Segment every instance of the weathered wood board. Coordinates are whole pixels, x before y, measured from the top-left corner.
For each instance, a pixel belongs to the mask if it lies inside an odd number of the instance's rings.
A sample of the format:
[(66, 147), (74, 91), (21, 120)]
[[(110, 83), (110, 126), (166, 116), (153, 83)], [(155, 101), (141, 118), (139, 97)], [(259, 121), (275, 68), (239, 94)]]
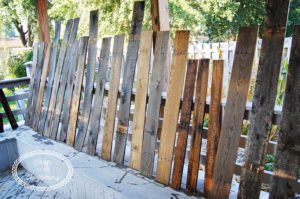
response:
[(153, 168), (155, 153), (155, 149), (157, 138), (157, 134), (160, 108), (161, 104), (161, 99), (164, 86), (164, 79), (165, 71), (167, 67), (166, 63), (166, 59), (168, 50), (169, 36), (169, 31), (162, 32), (156, 32), (156, 38), (154, 54), (154, 61), (153, 65), (152, 72), (149, 83), (149, 96), (146, 114), (146, 118), (144, 132), (142, 147), (142, 152), (140, 170), (141, 174), (147, 176), (151, 177), (153, 172)]
[(198, 68), (196, 85), (195, 100), (193, 115), (192, 124), (192, 128), (190, 146), (190, 153), (188, 167), (187, 181), (186, 190), (191, 193), (195, 193), (197, 189), (197, 184), (199, 168), (200, 160), (201, 146), (202, 142), (203, 126), (205, 113), (205, 109), (207, 90), (208, 85), (209, 69), (210, 59), (201, 59), (199, 64), (199, 68)]
[(137, 66), (137, 81), (136, 86), (135, 105), (133, 121), (132, 126), (133, 126), (132, 135), (131, 145), (130, 166), (132, 168), (138, 170), (140, 169), (143, 138), (144, 130), (145, 119), (146, 107), (146, 103), (148, 91), (148, 87), (149, 73), (151, 57), (152, 42), (153, 32), (151, 31), (141, 32), (141, 38), (139, 51), (138, 55)]
[(121, 92), (119, 108), (118, 121), (116, 136), (116, 141), (113, 160), (118, 164), (122, 165), (123, 163), (126, 145), (129, 121), (130, 108), (131, 104), (131, 96), (134, 79), (137, 59), (139, 46), (140, 42), (140, 35), (142, 28), (143, 19), (144, 17), (145, 1), (135, 1), (134, 4), (133, 14), (132, 18), (131, 27), (129, 38), (128, 47), (124, 68), (124, 72), (122, 85)]
[(198, 60), (188, 60), (187, 72), (186, 72), (184, 92), (180, 116), (180, 121), (178, 127), (178, 134), (177, 143), (175, 149), (175, 153), (173, 170), (172, 175), (172, 181), (171, 186), (175, 189), (180, 189), (181, 187), (182, 177), (185, 157), (189, 130), (191, 117), (191, 112), (193, 100), (195, 84), (196, 77), (198, 64)]
[(222, 125), (219, 143), (213, 175), (212, 186), (213, 191), (209, 193), (208, 198), (215, 198), (217, 199), (228, 198), (233, 175), (238, 146), (241, 133), (241, 129), (242, 125), (244, 112), (246, 104), (247, 96), (250, 80), (256, 44), (258, 29), (257, 27), (246, 27), (240, 29), (237, 41), (234, 60), (228, 94)]
[(111, 159), (111, 152), (114, 132), (115, 120), (117, 109), (117, 104), (119, 88), (121, 71), (122, 63), (123, 52), (124, 40), (125, 36), (123, 35), (118, 35), (114, 37), (113, 54), (111, 64), (111, 75), (109, 85), (108, 101), (106, 114), (105, 119), (105, 123), (103, 133), (102, 145), (101, 154), (101, 158), (105, 160), (110, 161)]

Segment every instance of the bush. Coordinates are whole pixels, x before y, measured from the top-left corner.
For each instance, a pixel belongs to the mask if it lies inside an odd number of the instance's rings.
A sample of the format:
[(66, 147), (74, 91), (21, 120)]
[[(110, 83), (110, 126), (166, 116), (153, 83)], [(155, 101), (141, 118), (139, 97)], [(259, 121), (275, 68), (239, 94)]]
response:
[(7, 61), (8, 76), (11, 78), (15, 78), (26, 77), (26, 67), (23, 65), (27, 62), (32, 60), (32, 56), (33, 56), (32, 50), (26, 50), (28, 51), (23, 51), (23, 52), (9, 57)]

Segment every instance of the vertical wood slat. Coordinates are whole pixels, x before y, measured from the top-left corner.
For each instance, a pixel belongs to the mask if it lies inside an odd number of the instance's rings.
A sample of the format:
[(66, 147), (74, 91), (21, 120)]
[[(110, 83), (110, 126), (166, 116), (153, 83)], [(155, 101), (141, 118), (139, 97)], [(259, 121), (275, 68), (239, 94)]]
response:
[(32, 100), (33, 94), (33, 90), (35, 82), (36, 70), (37, 67), (38, 53), (40, 43), (39, 42), (35, 42), (33, 45), (33, 60), (31, 76), (30, 81), (29, 89), (29, 93), (27, 109), (25, 120), (25, 125), (29, 126), (31, 122), (31, 118), (33, 114), (32, 111), (32, 106), (33, 98)]
[[(4, 110), (12, 128), (13, 130), (14, 128), (14, 130), (18, 128), (18, 125), (16, 121), (9, 105), (4, 93), (2, 89), (0, 89), (0, 103), (1, 103)], [(3, 123), (3, 118), (1, 118), (2, 120), (2, 127), (4, 126)]]
[(106, 79), (106, 73), (110, 55), (111, 39), (112, 38), (104, 38), (102, 41), (102, 45), (100, 55), (98, 71), (98, 78), (96, 86), (96, 90), (94, 98), (94, 104), (93, 108), (91, 112), (90, 121), (90, 127), (88, 131), (87, 144), (87, 153), (91, 155), (95, 155), (96, 150), (96, 146), (98, 138), (98, 135), (100, 127), (100, 123), (102, 111), (103, 102), (104, 94), (104, 90)]
[(249, 119), (250, 125), (246, 148), (245, 161), (242, 169), (241, 182), (239, 188), (239, 197), (255, 198), (259, 197), (261, 185), (261, 177), (263, 173), (265, 161), (266, 150), (269, 139), (269, 133), (272, 127), (272, 117), (276, 99), (281, 63), (284, 41), (286, 30), (286, 26), (290, 0), (268, 0), (266, 5), (267, 11), (264, 26), (264, 34), (263, 36), (256, 82), (253, 99), (253, 107)]
[(122, 165), (123, 163), (126, 146), (128, 129), (129, 122), (129, 118), (131, 102), (131, 96), (134, 79), (139, 46), (140, 42), (140, 35), (142, 28), (143, 19), (144, 17), (145, 1), (134, 1), (134, 7), (129, 38), (128, 47), (124, 69), (124, 73), (121, 91), (120, 101), (119, 108), (118, 122), (116, 136), (116, 141), (113, 160), (118, 164)]
[[(69, 47), (68, 47), (66, 56), (65, 61), (63, 66), (63, 70), (61, 76), (60, 85), (58, 91), (55, 108), (54, 115), (53, 113), (52, 118), (51, 131), (50, 138), (55, 140), (57, 136), (57, 133), (60, 119), (62, 111), (62, 106), (65, 99), (67, 102), (70, 96), (66, 96), (66, 93), (70, 94), (73, 92), (66, 90), (68, 79), (71, 79), (72, 77), (73, 72), (76, 71), (76, 68), (78, 56), (78, 43), (79, 42), (75, 41), (71, 43), (69, 43)], [(65, 108), (64, 106), (64, 110), (66, 110)]]
[(191, 193), (195, 193), (197, 188), (197, 184), (199, 168), (199, 165), (201, 149), (203, 129), (203, 125), (205, 113), (205, 108), (207, 91), (208, 83), (210, 59), (201, 59), (199, 65), (197, 75), (196, 86), (195, 101), (193, 115), (192, 124), (192, 128), (190, 146), (190, 155), (189, 159), (188, 168), (187, 181), (186, 190)]
[(300, 110), (299, 112), (300, 102), (299, 94), (300, 92), (300, 53), (300, 25), (294, 27), (291, 53), (288, 72), (285, 96), (284, 100), (281, 123), (279, 133), (279, 140), (278, 142), (274, 168), (275, 168), (273, 179), (272, 188), (270, 194), (270, 198), (296, 198), (296, 193), (299, 193), (299, 189), (297, 190), (298, 171), (299, 167), (300, 131)]
[(109, 85), (108, 100), (107, 109), (105, 119), (105, 123), (103, 131), (102, 147), (101, 152), (101, 158), (105, 160), (110, 161), (111, 159), (111, 152), (113, 139), (115, 120), (117, 108), (117, 104), (119, 88), (121, 71), (123, 52), (124, 40), (125, 36), (123, 35), (118, 35), (114, 37), (113, 54), (111, 63), (111, 73)]
[(30, 127), (33, 127), (34, 119), (35, 121), (34, 115), (35, 117), (36, 108), (38, 93), (40, 85), (40, 82), (43, 65), (43, 56), (44, 52), (45, 44), (44, 42), (40, 42), (40, 46), (38, 54), (37, 64), (36, 69), (36, 73), (34, 81), (32, 96), (32, 107), (31, 112), (32, 116), (30, 118)]
[(40, 84), (36, 98), (37, 98), (36, 105), (35, 103), (36, 108), (34, 114), (33, 112), (34, 116), (33, 127), (32, 127), (34, 131), (37, 131), (39, 122), (40, 115), (42, 108), (42, 103), (43, 103), (45, 87), (47, 79), (48, 67), (50, 60), (52, 44), (50, 41), (47, 45), (46, 50), (46, 51), (44, 54), (43, 62), (42, 71), (40, 79)]
[(130, 167), (134, 169), (139, 170), (140, 168), (143, 137), (145, 120), (146, 104), (148, 89), (148, 84), (150, 64), (151, 56), (152, 42), (153, 32), (151, 31), (141, 32), (141, 38), (139, 51), (138, 55), (137, 66), (138, 66), (137, 71), (137, 80), (136, 87), (135, 104), (132, 128), (131, 153), (130, 158)]
[[(55, 72), (55, 74), (52, 91), (51, 92), (51, 96), (48, 108), (47, 116), (45, 122), (43, 134), (49, 137), (51, 133), (51, 129), (52, 119), (55, 109), (56, 101), (57, 96), (60, 83), (61, 75), (63, 68), (64, 63), (67, 56), (67, 49), (69, 48), (69, 44), (75, 41), (76, 37), (79, 20), (79, 18), (73, 20), (69, 20), (66, 29), (64, 36), (63, 42), (61, 46), (59, 55)], [(71, 29), (69, 33), (68, 31), (68, 26), (70, 23)]]
[(198, 64), (198, 60), (189, 60), (188, 63), (185, 81), (185, 83), (183, 99), (180, 116), (180, 121), (178, 127), (178, 135), (177, 142), (175, 150), (174, 164), (172, 176), (172, 188), (176, 189), (180, 189), (181, 187), (182, 177), (187, 143), (188, 137), (189, 127), (191, 116), (191, 112), (193, 100), (195, 83), (197, 71)]
[[(59, 48), (59, 44), (61, 28), (61, 24), (60, 22), (56, 22), (55, 25), (55, 35), (53, 43), (52, 51), (51, 55), (49, 73), (45, 91), (45, 95), (43, 105), (41, 112), (39, 124), (38, 128), (38, 132), (40, 132), (42, 133), (44, 126), (48, 110), (51, 94), (54, 78), (56, 68), (57, 58)], [(71, 29), (72, 22), (70, 19), (67, 23), (66, 27), (65, 34), (69, 33)], [(67, 41), (62, 41), (65, 42)]]
[(211, 189), (213, 172), (218, 145), (218, 142), (220, 138), (221, 124), (222, 117), (221, 116), (221, 111), (222, 107), (221, 107), (223, 80), (224, 60), (214, 60), (213, 63), (212, 79), (211, 90), (211, 94), (209, 110), (209, 120), (207, 138), (207, 151), (205, 169), (204, 192), (207, 197), (208, 193), (213, 190)]
[(74, 87), (70, 111), (70, 116), (67, 131), (68, 129), (67, 138), (67, 144), (73, 146), (75, 137), (75, 135), (77, 120), (79, 112), (80, 100), (83, 80), (85, 63), (89, 38), (87, 37), (82, 37), (80, 40), (79, 53), (77, 69), (76, 74), (76, 78), (74, 83)]
[(164, 86), (164, 81), (165, 71), (167, 67), (166, 59), (168, 51), (169, 35), (169, 31), (165, 31), (156, 33), (156, 38), (154, 56), (154, 61), (151, 75), (149, 85), (149, 96), (146, 114), (146, 118), (144, 132), (142, 147), (142, 152), (140, 170), (141, 174), (150, 177), (152, 176), (155, 153), (155, 149), (157, 138), (157, 134), (159, 118), (159, 114), (161, 105), (161, 99)]
[(84, 92), (84, 98), (81, 117), (79, 121), (78, 132), (76, 136), (76, 139), (74, 147), (76, 150), (81, 151), (82, 149), (87, 132), (88, 128), (90, 115), (93, 96), (92, 92), (94, 87), (94, 75), (96, 66), (97, 46), (98, 25), (99, 15), (98, 17), (99, 13), (98, 9), (90, 12), (90, 16), (89, 39), (89, 43), (88, 52), (87, 67), (85, 83)]
[(256, 27), (246, 27), (240, 29), (236, 47), (234, 60), (229, 88), (225, 110), (222, 125), (219, 143), (213, 175), (212, 186), (213, 191), (209, 193), (208, 198), (215, 198), (217, 199), (228, 198), (233, 175), (236, 157), (240, 138), (244, 112), (245, 109), (253, 62), (255, 52), (258, 28)]

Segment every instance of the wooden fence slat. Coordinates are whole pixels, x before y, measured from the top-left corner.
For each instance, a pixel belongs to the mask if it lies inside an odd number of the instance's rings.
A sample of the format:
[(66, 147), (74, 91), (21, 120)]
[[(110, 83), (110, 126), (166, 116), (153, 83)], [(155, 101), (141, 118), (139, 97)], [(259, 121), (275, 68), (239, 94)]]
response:
[(123, 52), (124, 40), (125, 36), (123, 35), (118, 35), (114, 37), (113, 54), (111, 64), (111, 73), (110, 77), (108, 97), (108, 101), (105, 119), (105, 123), (103, 133), (102, 145), (101, 154), (101, 158), (105, 160), (110, 161), (111, 159), (111, 152), (113, 139), (115, 120), (117, 108), (118, 95), (121, 71), (122, 63)]
[(174, 164), (172, 176), (172, 188), (177, 189), (181, 189), (182, 175), (186, 151), (187, 142), (191, 116), (191, 109), (193, 101), (195, 83), (197, 71), (198, 64), (198, 60), (189, 60), (188, 63), (185, 81), (185, 85), (183, 99), (180, 116), (180, 121), (178, 127), (178, 135), (177, 142), (175, 150)]
[(253, 62), (257, 37), (258, 27), (246, 27), (240, 29), (236, 47), (234, 60), (228, 94), (226, 106), (223, 119), (219, 143), (213, 175), (212, 186), (212, 192), (210, 192), (208, 198), (215, 198), (217, 199), (228, 198), (232, 179), (239, 141), (241, 133), (241, 128), (243, 120), (244, 109), (245, 109)]
[(98, 71), (98, 78), (96, 86), (96, 90), (94, 98), (94, 104), (93, 108), (91, 112), (90, 121), (90, 127), (88, 131), (87, 142), (87, 153), (91, 155), (95, 155), (96, 149), (96, 145), (98, 140), (98, 136), (100, 127), (100, 123), (102, 111), (103, 102), (104, 94), (104, 90), (106, 79), (107, 66), (108, 66), (110, 56), (111, 38), (104, 38), (102, 41), (102, 45), (100, 55)]
[[(11, 126), (14, 130), (18, 128), (18, 125), (16, 121), (9, 105), (4, 93), (2, 89), (0, 89), (0, 103), (1, 103), (4, 110), (9, 121)], [(3, 122), (3, 118), (1, 118), (2, 120), (2, 124)], [(3, 127), (3, 124), (2, 125)]]
[(255, 198), (259, 197), (261, 185), (261, 175), (263, 171), (265, 162), (266, 148), (269, 138), (269, 133), (272, 127), (272, 113), (274, 109), (276, 99), (282, 55), (286, 30), (286, 26), (290, 1), (288, 0), (268, 0), (266, 5), (267, 7), (267, 12), (264, 25), (264, 31), (257, 75), (253, 99), (253, 106), (250, 117), (250, 125), (247, 142), (246, 151), (239, 189), (239, 197)]
[(38, 55), (36, 70), (36, 74), (34, 78), (35, 78), (33, 88), (32, 97), (32, 113), (31, 111), (32, 117), (30, 117), (30, 122), (29, 126), (32, 127), (33, 127), (35, 112), (36, 112), (36, 108), (38, 93), (40, 85), (40, 82), (43, 65), (43, 56), (44, 52), (45, 44), (44, 42), (40, 42), (40, 45)]
[(292, 44), (291, 55), (288, 72), (285, 96), (284, 100), (283, 109), (283, 114), (279, 134), (279, 139), (277, 147), (277, 151), (275, 159), (275, 168), (271, 192), (270, 193), (270, 198), (296, 198), (296, 193), (299, 193), (299, 189), (297, 191), (297, 183), (299, 187), (299, 182), (297, 182), (299, 173), (299, 160), (300, 138), (300, 113), (299, 109), (300, 105), (300, 100), (299, 96), (300, 90), (300, 53), (300, 27), (299, 25), (294, 28)]
[(196, 85), (195, 102), (192, 120), (192, 128), (190, 146), (190, 153), (188, 167), (187, 182), (186, 189), (188, 192), (195, 193), (197, 188), (197, 184), (200, 160), (201, 149), (203, 129), (203, 125), (205, 113), (205, 104), (207, 92), (209, 74), (209, 70), (210, 60), (208, 59), (201, 59), (199, 65), (197, 76)]
[(204, 192), (207, 198), (209, 192), (214, 190), (211, 189), (213, 172), (216, 155), (217, 154), (218, 142), (220, 138), (221, 124), (222, 117), (221, 116), (221, 111), (222, 89), (224, 64), (224, 60), (214, 60), (213, 63), (212, 79), (211, 90), (211, 96), (209, 112), (209, 120), (207, 138), (207, 151), (205, 169)]
[(76, 127), (78, 116), (80, 103), (82, 84), (83, 80), (85, 63), (89, 38), (87, 37), (82, 37), (80, 40), (79, 53), (77, 69), (76, 74), (76, 78), (75, 80), (71, 106), (70, 113), (69, 124), (68, 122), (67, 144), (72, 145), (73, 147), (75, 136)]
[(44, 58), (43, 63), (39, 89), (36, 97), (37, 97), (35, 113), (33, 113), (34, 115), (33, 127), (31, 128), (35, 131), (37, 131), (39, 122), (40, 115), (42, 107), (42, 103), (43, 103), (45, 87), (47, 79), (48, 67), (50, 59), (51, 53), (52, 43), (50, 42), (47, 44), (46, 51), (44, 54)]
[(189, 31), (176, 31), (174, 43), (173, 62), (171, 67), (170, 80), (168, 87), (167, 99), (166, 104), (164, 111), (164, 120), (161, 133), (160, 142), (157, 171), (156, 178), (157, 181), (167, 185), (169, 184), (170, 177), (172, 164), (174, 146), (176, 135), (177, 129), (180, 100), (181, 99), (187, 62), (188, 47), (189, 41)]
[[(51, 131), (50, 138), (55, 140), (57, 137), (57, 133), (59, 125), (61, 115), (64, 112), (68, 112), (66, 113), (67, 115), (69, 110), (68, 109), (67, 104), (70, 103), (71, 99), (70, 100), (72, 93), (72, 79), (77, 66), (78, 53), (79, 43), (76, 41), (72, 42), (74, 43), (69, 43), (69, 48), (68, 46), (65, 61), (63, 66), (63, 70), (61, 76), (60, 87), (59, 85), (58, 91), (55, 108), (54, 115), (53, 113), (52, 118)], [(65, 101), (66, 107), (62, 107), (62, 106)], [(69, 87), (67, 87), (69, 82), (70, 82)]]
[[(47, 114), (49, 104), (51, 95), (51, 92), (53, 84), (56, 67), (59, 43), (61, 28), (61, 24), (60, 22), (56, 22), (55, 25), (55, 35), (53, 43), (50, 64), (49, 73), (47, 82), (45, 90), (45, 94), (44, 101), (41, 113), (40, 118), (38, 129), (38, 132), (42, 132), (43, 130)], [(67, 37), (69, 37), (68, 34), (69, 33), (71, 29), (72, 22), (73, 21), (69, 20), (66, 26), (65, 35), (67, 35)], [(64, 47), (61, 47), (61, 51), (62, 49)], [(65, 41), (64, 41), (62, 42), (67, 42)]]
[(94, 76), (96, 64), (97, 48), (98, 23), (99, 17), (98, 18), (99, 13), (98, 9), (90, 12), (90, 16), (89, 39), (89, 44), (88, 51), (87, 68), (85, 81), (84, 94), (84, 98), (82, 110), (82, 114), (79, 121), (78, 131), (76, 135), (76, 139), (74, 147), (76, 150), (81, 151), (82, 149), (87, 132), (88, 128), (90, 115), (93, 96), (92, 92), (94, 87)]
[(139, 51), (138, 55), (137, 66), (138, 66), (137, 71), (137, 77), (136, 90), (135, 101), (134, 114), (132, 126), (131, 152), (130, 159), (130, 167), (134, 169), (139, 170), (141, 161), (141, 155), (143, 138), (145, 119), (146, 106), (146, 102), (148, 90), (148, 86), (149, 72), (151, 56), (152, 42), (153, 32), (151, 31), (141, 32), (141, 38)]
[(145, 124), (143, 141), (142, 148), (142, 152), (140, 170), (141, 174), (147, 176), (151, 177), (153, 172), (153, 168), (155, 153), (155, 149), (157, 138), (157, 134), (159, 118), (159, 110), (160, 112), (162, 94), (164, 87), (164, 81), (165, 71), (167, 67), (166, 57), (167, 58), (169, 38), (169, 31), (162, 32), (156, 32), (156, 37), (154, 57), (154, 61), (151, 75), (149, 85), (149, 96), (146, 114), (146, 119)]
[(140, 35), (142, 28), (143, 19), (144, 17), (145, 1), (135, 1), (134, 4), (133, 13), (129, 38), (128, 47), (124, 68), (124, 72), (121, 92), (119, 108), (120, 109), (118, 117), (118, 123), (116, 135), (116, 141), (113, 160), (118, 164), (122, 165), (123, 163), (126, 146), (128, 126), (129, 124), (129, 119), (131, 100), (131, 96), (134, 79), (139, 46), (140, 42)]
[(33, 114), (32, 109), (33, 108), (32, 106), (33, 98), (32, 100), (33, 95), (33, 91), (35, 80), (37, 64), (38, 56), (39, 44), (40, 46), (39, 42), (35, 42), (33, 45), (33, 58), (32, 69), (30, 82), (29, 87), (29, 93), (27, 109), (25, 120), (25, 125), (29, 126), (31, 122), (31, 118)]

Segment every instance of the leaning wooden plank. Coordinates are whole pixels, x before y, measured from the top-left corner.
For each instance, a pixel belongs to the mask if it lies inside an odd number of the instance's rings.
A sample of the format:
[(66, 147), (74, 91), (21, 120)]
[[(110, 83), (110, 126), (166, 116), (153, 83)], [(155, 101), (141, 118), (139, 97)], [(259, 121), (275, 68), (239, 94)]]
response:
[(200, 62), (197, 77), (196, 87), (195, 100), (193, 116), (192, 125), (191, 139), (190, 144), (190, 154), (188, 168), (187, 181), (186, 190), (193, 193), (196, 192), (197, 186), (198, 175), (201, 150), (202, 138), (203, 130), (203, 126), (205, 111), (206, 97), (208, 84), (209, 64), (209, 59), (201, 59)]
[(104, 90), (106, 79), (107, 66), (108, 66), (110, 56), (111, 38), (104, 38), (102, 41), (102, 45), (100, 55), (98, 71), (98, 78), (96, 86), (96, 90), (94, 98), (94, 105), (91, 113), (90, 122), (90, 127), (88, 131), (87, 144), (87, 153), (91, 155), (95, 155), (96, 150), (96, 146), (98, 138), (98, 132), (99, 134), (101, 116), (103, 103), (104, 94)]
[(50, 60), (52, 44), (50, 41), (47, 45), (46, 50), (45, 54), (44, 52), (44, 57), (42, 71), (40, 80), (40, 84), (39, 89), (37, 94), (37, 98), (35, 112), (33, 113), (34, 115), (33, 127), (31, 128), (35, 131), (37, 131), (39, 122), (40, 115), (42, 107), (42, 103), (43, 103), (45, 87), (47, 79), (48, 67)]
[(40, 43), (36, 42), (33, 45), (33, 58), (32, 69), (29, 88), (29, 93), (27, 109), (25, 120), (25, 125), (29, 126), (31, 122), (31, 118), (33, 114), (32, 111), (32, 104), (33, 98), (32, 100), (33, 94), (33, 89), (35, 81), (36, 72), (38, 56), (38, 51)]
[(282, 54), (283, 50), (289, 6), (289, 0), (268, 0), (266, 5), (267, 7), (267, 12), (264, 24), (264, 32), (260, 54), (259, 64), (257, 73), (256, 82), (253, 99), (253, 107), (249, 118), (250, 126), (247, 141), (244, 163), (241, 176), (241, 180), (239, 188), (239, 196), (243, 198), (258, 198), (260, 193), (261, 184), (261, 180), (264, 168), (265, 161), (266, 149), (269, 140), (269, 136), (272, 126), (272, 118), (276, 99), (278, 80), (280, 71)]
[[(61, 76), (63, 69), (65, 58), (69, 56), (67, 54), (67, 50), (70, 46), (68, 45), (72, 43), (76, 40), (77, 31), (79, 22), (79, 18), (72, 20), (72, 27), (71, 32), (69, 38), (66, 42), (62, 44), (59, 57), (57, 63), (55, 74), (55, 79), (53, 85), (53, 87), (51, 93), (51, 97), (48, 109), (48, 111), (45, 124), (43, 133), (44, 135), (49, 137), (51, 133), (52, 121), (53, 116), (55, 109), (57, 96), (59, 88)], [(65, 39), (67, 37), (66, 33), (65, 35)]]
[[(55, 35), (53, 43), (53, 47), (51, 55), (50, 65), (48, 78), (46, 86), (45, 95), (44, 101), (40, 118), (38, 129), (39, 132), (42, 132), (43, 130), (47, 114), (49, 104), (50, 100), (53, 83), (55, 76), (54, 77), (55, 73), (59, 46), (60, 33), (61, 29), (61, 24), (60, 22), (56, 22), (55, 27)], [(65, 37), (67, 37), (68, 38), (64, 38), (63, 43), (67, 42), (71, 28), (72, 23), (73, 22), (69, 20), (66, 27), (65, 33)], [(61, 52), (63, 48), (63, 46), (62, 45), (61, 48)]]
[(207, 137), (207, 150), (205, 170), (204, 192), (207, 198), (209, 192), (214, 190), (211, 189), (213, 172), (218, 145), (218, 142), (220, 138), (221, 124), (221, 108), (222, 92), (222, 88), (224, 61), (222, 60), (214, 60), (213, 63), (212, 81), (211, 86), (211, 94), (209, 112), (209, 121)]
[(0, 89), (0, 102), (6, 114), (6, 116), (8, 119), (12, 128), (13, 130), (14, 128), (14, 130), (18, 128), (18, 125), (11, 110), (10, 106), (8, 102), (2, 89)]
[(114, 37), (114, 42), (112, 59), (111, 64), (111, 73), (109, 86), (108, 101), (106, 114), (105, 119), (105, 123), (103, 133), (102, 145), (101, 154), (101, 158), (105, 160), (110, 161), (111, 159), (111, 151), (113, 139), (115, 120), (116, 113), (117, 109), (117, 104), (119, 88), (121, 70), (123, 53), (124, 40), (125, 36), (123, 35), (118, 35)]
[(178, 126), (178, 133), (177, 142), (175, 150), (174, 164), (172, 176), (172, 188), (176, 189), (180, 189), (181, 187), (182, 178), (186, 149), (190, 123), (191, 116), (191, 112), (193, 100), (195, 84), (196, 77), (198, 64), (198, 60), (189, 60), (188, 63), (185, 81), (185, 85), (183, 98), (180, 116), (180, 122)]
[(230, 188), (233, 175), (236, 157), (240, 138), (244, 112), (246, 104), (248, 90), (250, 81), (251, 73), (256, 45), (258, 27), (246, 27), (240, 29), (237, 41), (233, 65), (227, 100), (222, 125), (219, 143), (213, 175), (212, 186), (213, 191), (209, 193), (208, 198), (228, 199)]
[(165, 71), (167, 67), (166, 57), (167, 58), (169, 38), (169, 31), (163, 32), (156, 32), (156, 40), (154, 56), (154, 61), (151, 75), (149, 85), (149, 96), (147, 108), (145, 125), (144, 132), (142, 147), (142, 152), (140, 170), (141, 174), (147, 176), (152, 177), (154, 160), (155, 156), (155, 148), (157, 140), (157, 134), (161, 101), (162, 94), (164, 87), (164, 81)]
[(74, 146), (76, 150), (81, 151), (83, 146), (86, 135), (88, 128), (91, 108), (92, 102), (93, 94), (92, 94), (94, 86), (94, 76), (96, 65), (97, 44), (98, 26), (98, 10), (95, 10), (90, 12), (90, 17), (89, 38), (88, 57), (87, 64), (87, 68), (85, 81), (84, 94), (84, 98), (82, 110), (82, 114), (80, 119), (79, 122), (78, 133), (77, 131), (75, 144)]
[(131, 96), (134, 79), (137, 59), (140, 40), (140, 35), (142, 28), (143, 16), (144, 18), (145, 1), (135, 1), (134, 3), (133, 14), (130, 33), (129, 38), (128, 48), (126, 57), (126, 61), (124, 67), (124, 73), (121, 92), (119, 108), (118, 123), (116, 137), (116, 141), (114, 153), (114, 157), (113, 158), (116, 163), (122, 165), (123, 163), (126, 146), (127, 136), (128, 130), (130, 109), (131, 103)]
[(178, 116), (181, 97), (182, 93), (187, 62), (187, 57), (189, 41), (189, 31), (177, 31), (175, 37), (174, 43), (173, 62), (171, 67), (170, 80), (168, 88), (167, 98), (166, 105), (164, 111), (164, 120), (161, 133), (160, 142), (157, 171), (156, 180), (164, 184), (168, 185), (170, 177), (172, 164), (173, 154), (174, 145), (176, 136), (178, 120)]
[(300, 53), (300, 25), (294, 27), (291, 55), (288, 72), (287, 82), (282, 114), (282, 117), (279, 134), (279, 138), (275, 160), (275, 170), (273, 179), (272, 188), (270, 194), (270, 198), (297, 198), (295, 193), (299, 193), (299, 188), (297, 191), (297, 183), (299, 173), (300, 128), (300, 100), (299, 96), (300, 90)]
[(80, 40), (79, 55), (77, 69), (76, 75), (76, 79), (74, 83), (74, 89), (72, 97), (72, 101), (71, 105), (69, 123), (68, 122), (67, 144), (72, 145), (73, 147), (75, 136), (76, 126), (78, 117), (80, 102), (82, 84), (83, 80), (85, 63), (87, 51), (88, 41), (88, 37), (82, 37)]
[(29, 126), (32, 127), (33, 127), (35, 113), (37, 101), (38, 93), (40, 85), (40, 82), (43, 65), (43, 59), (45, 44), (44, 42), (40, 42), (40, 46), (39, 48), (37, 64), (36, 69), (36, 73), (34, 78), (35, 78), (33, 87), (32, 98), (32, 105), (31, 114), (32, 114), (30, 118), (30, 122)]
[(146, 103), (148, 90), (148, 86), (149, 72), (151, 55), (152, 43), (152, 38), (153, 36), (152, 31), (141, 32), (141, 39), (137, 63), (138, 68), (137, 71), (137, 81), (136, 86), (135, 105), (135, 109), (134, 111), (132, 136), (131, 145), (130, 167), (134, 169), (139, 170), (140, 168), (143, 137), (144, 127), (145, 121)]
[[(62, 107), (62, 106), (64, 102), (64, 99), (66, 103), (70, 103), (70, 99), (72, 94), (72, 79), (77, 67), (78, 52), (79, 44), (76, 40), (75, 42), (71, 43), (69, 43), (69, 47), (67, 50), (67, 52), (65, 60), (63, 67), (63, 72), (62, 70), (60, 85), (58, 91), (57, 97), (54, 114), (53, 114), (52, 118), (51, 131), (50, 138), (55, 140), (56, 139), (61, 115), (62, 111), (66, 111), (67, 113), (66, 107)], [(68, 89), (66, 91), (67, 85), (70, 82)]]

